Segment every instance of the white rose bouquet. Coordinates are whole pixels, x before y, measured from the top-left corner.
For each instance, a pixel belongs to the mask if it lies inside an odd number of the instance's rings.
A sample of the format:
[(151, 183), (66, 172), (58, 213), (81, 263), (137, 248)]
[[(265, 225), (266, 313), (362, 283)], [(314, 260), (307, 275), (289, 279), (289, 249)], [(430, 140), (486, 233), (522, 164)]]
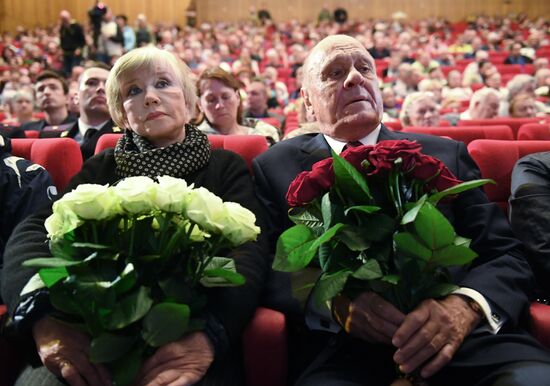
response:
[(244, 285), (245, 278), (236, 271), (234, 260), (221, 256), (226, 251), (256, 238), (261, 230), (255, 224), (254, 214), (236, 203), (223, 201), (205, 188), (194, 188), (181, 179), (163, 176), (157, 182), (147, 177), (133, 177), (122, 180), (114, 186), (82, 184), (53, 204), (53, 214), (45, 221), (52, 257), (28, 260), (23, 265), (41, 268), (31, 282), (48, 288), (51, 303), (56, 310), (55, 316), (91, 335), (90, 360), (105, 364), (112, 369), (114, 383), (119, 386), (131, 384), (140, 366), (143, 357), (152, 353), (155, 348), (180, 338), (187, 333), (201, 329), (205, 323), (201, 318), (206, 302), (204, 287)]

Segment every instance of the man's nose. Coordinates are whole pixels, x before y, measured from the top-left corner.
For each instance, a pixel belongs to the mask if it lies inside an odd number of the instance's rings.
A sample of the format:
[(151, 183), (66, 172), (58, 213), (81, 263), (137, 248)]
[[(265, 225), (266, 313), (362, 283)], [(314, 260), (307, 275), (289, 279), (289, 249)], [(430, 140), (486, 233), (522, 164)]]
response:
[(364, 82), (364, 78), (362, 74), (354, 67), (352, 67), (347, 75), (347, 76), (344, 82), (344, 87), (348, 88), (356, 86)]
[(104, 94), (105, 92), (105, 81), (100, 81), (97, 86), (96, 88), (96, 92), (100, 93), (100, 92)]

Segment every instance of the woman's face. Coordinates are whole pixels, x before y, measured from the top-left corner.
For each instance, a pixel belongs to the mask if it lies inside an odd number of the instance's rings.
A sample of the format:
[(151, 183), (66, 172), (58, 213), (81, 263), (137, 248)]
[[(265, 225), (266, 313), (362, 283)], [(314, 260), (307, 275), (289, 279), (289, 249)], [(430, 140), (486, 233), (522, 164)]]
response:
[(433, 127), (439, 125), (439, 112), (436, 103), (430, 98), (426, 97), (422, 97), (417, 100), (413, 102), (409, 109), (409, 115), (411, 123), (411, 126), (428, 127)]
[(174, 72), (168, 65), (159, 64), (145, 70), (141, 69), (129, 74), (121, 83), (121, 91), (124, 114), (132, 131), (145, 138), (156, 147), (165, 147), (177, 142), (181, 142), (185, 137), (185, 124), (189, 121), (190, 116), (180, 83)]
[(213, 79), (209, 79), (201, 81), (200, 88), (201, 97), (200, 98), (200, 106), (210, 123), (217, 128), (229, 128), (237, 123), (237, 115), (240, 99), (236, 91), (222, 83), (221, 81)]

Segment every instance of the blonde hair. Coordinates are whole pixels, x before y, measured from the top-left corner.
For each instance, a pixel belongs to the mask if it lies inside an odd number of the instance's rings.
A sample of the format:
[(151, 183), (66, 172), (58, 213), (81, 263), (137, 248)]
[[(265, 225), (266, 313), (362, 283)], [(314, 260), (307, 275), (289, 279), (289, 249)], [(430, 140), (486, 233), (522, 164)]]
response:
[(189, 113), (189, 117), (194, 116), (195, 107), (197, 102), (196, 89), (190, 70), (185, 63), (169, 52), (152, 46), (148, 46), (132, 50), (119, 58), (113, 67), (110, 72), (105, 86), (109, 111), (113, 120), (119, 127), (127, 127), (127, 122), (123, 106), (123, 99), (121, 91), (122, 82), (132, 73), (139, 71), (147, 70), (157, 64), (163, 64), (169, 67), (173, 72), (183, 91), (186, 107)]
[(402, 105), (400, 113), (399, 118), (403, 126), (411, 126), (411, 123), (409, 111), (416, 102), (421, 99), (427, 99), (434, 100), (435, 98), (433, 93), (428, 91), (422, 92), (414, 92), (407, 95)]

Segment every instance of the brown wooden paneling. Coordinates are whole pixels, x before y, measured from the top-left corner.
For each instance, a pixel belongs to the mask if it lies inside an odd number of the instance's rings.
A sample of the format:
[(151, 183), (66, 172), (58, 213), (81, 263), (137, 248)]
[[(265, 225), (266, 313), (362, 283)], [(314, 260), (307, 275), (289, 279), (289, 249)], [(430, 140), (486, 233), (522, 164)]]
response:
[[(410, 19), (444, 16), (453, 21), (461, 20), (470, 15), (480, 14), (495, 15), (524, 12), (532, 17), (543, 16), (550, 17), (550, 1), (546, 0), (329, 0), (323, 1), (309, 0), (197, 0), (199, 21), (211, 21), (215, 20), (232, 21), (247, 19), (251, 5), (269, 10), (273, 18), (278, 21), (296, 19), (300, 21), (308, 21), (316, 19), (322, 4), (326, 3), (331, 10), (339, 6), (347, 9), (351, 19), (358, 20), (366, 20), (372, 18), (388, 18), (393, 12), (400, 11), (407, 13)], [(0, 0), (0, 30), (14, 30), (17, 25), (29, 27), (56, 23), (59, 11), (63, 9), (69, 10), (76, 19), (83, 23), (87, 22), (87, 10), (93, 5), (93, 0)], [(105, 1), (115, 14), (124, 12), (132, 23), (139, 13), (145, 13), (151, 22), (164, 21), (183, 25), (185, 21), (185, 10), (191, 0), (110, 0)]]

